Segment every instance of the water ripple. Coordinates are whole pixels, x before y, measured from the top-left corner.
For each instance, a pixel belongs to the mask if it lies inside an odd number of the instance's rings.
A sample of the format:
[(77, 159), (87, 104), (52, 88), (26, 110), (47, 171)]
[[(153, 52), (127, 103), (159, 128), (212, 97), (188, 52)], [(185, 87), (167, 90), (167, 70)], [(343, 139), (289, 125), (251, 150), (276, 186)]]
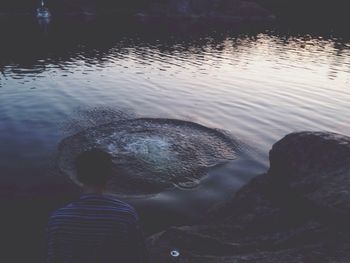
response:
[[(130, 32), (121, 27), (104, 33), (99, 29), (73, 31), (68, 25), (64, 30), (57, 27), (46, 35), (33, 32), (33, 38), (25, 39), (18, 32), (16, 41), (5, 38), (0, 42), (0, 111), (1, 127), (17, 127), (10, 133), (0, 133), (0, 139), (8, 144), (0, 152), (3, 156), (10, 151), (18, 151), (17, 155), (31, 151), (24, 142), (16, 139), (31, 134), (33, 140), (46, 140), (40, 130), (45, 130), (55, 138), (48, 143), (52, 148), (58, 140), (57, 130), (51, 120), (52, 116), (68, 116), (78, 107), (92, 107), (100, 105), (130, 108), (147, 116), (164, 116), (179, 119), (195, 119), (199, 122), (226, 129), (256, 144), (260, 153), (260, 160), (268, 161), (267, 154), (271, 144), (289, 132), (297, 130), (329, 130), (349, 134), (350, 111), (348, 105), (350, 98), (350, 45), (347, 37), (301, 33), (289, 33), (263, 30), (258, 32), (229, 30), (221, 33), (205, 32), (199, 35), (192, 32), (182, 35), (170, 31), (150, 32), (141, 28)], [(21, 43), (27, 43), (25, 50)], [(40, 119), (45, 125), (35, 121)], [(19, 125), (27, 120), (26, 125)]]

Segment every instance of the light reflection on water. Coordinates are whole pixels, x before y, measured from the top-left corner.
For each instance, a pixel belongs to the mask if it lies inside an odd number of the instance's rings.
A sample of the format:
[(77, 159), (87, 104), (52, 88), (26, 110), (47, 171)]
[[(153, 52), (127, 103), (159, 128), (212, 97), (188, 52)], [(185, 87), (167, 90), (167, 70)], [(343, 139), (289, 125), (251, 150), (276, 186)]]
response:
[(240, 167), (245, 174), (262, 172), (268, 167), (268, 152), (272, 144), (286, 134), (297, 130), (326, 130), (350, 135), (349, 125), (350, 117), (350, 42), (340, 38), (318, 35), (278, 33), (266, 30), (232, 30), (221, 33), (208, 31), (193, 34), (198, 31), (180, 32), (173, 28), (154, 31), (136, 27), (128, 30), (110, 27), (106, 34), (95, 25), (78, 27), (71, 29), (54, 24), (42, 31), (35, 25), (29, 26), (28, 32), (21, 36), (23, 30), (1, 42), (0, 61), (0, 165), (3, 182), (15, 184), (33, 182), (38, 181), (45, 172), (47, 160), (63, 136), (58, 126), (80, 108), (88, 109), (99, 106), (130, 109), (143, 116), (154, 117), (166, 117), (190, 120), (213, 127), (225, 129), (255, 148), (254, 162), (248, 162), (251, 167)]

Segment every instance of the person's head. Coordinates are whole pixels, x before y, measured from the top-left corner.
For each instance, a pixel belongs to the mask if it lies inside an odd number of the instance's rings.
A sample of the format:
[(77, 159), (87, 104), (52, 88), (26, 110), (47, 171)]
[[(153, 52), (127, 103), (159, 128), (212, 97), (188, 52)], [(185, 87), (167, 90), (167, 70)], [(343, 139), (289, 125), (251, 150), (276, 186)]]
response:
[(92, 187), (98, 187), (100, 188), (105, 186), (108, 180), (112, 173), (112, 156), (108, 153), (102, 150), (98, 149), (92, 149), (86, 151), (82, 153), (76, 158), (75, 163), (76, 172), (78, 181), (85, 186)]

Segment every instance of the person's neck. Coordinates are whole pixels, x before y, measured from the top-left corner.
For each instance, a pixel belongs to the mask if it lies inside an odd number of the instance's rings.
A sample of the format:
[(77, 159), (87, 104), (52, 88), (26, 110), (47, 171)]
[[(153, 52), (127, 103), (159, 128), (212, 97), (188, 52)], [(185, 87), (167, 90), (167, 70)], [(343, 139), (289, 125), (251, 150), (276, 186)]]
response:
[(93, 194), (102, 195), (104, 192), (104, 187), (87, 186), (86, 186), (83, 186), (83, 194)]

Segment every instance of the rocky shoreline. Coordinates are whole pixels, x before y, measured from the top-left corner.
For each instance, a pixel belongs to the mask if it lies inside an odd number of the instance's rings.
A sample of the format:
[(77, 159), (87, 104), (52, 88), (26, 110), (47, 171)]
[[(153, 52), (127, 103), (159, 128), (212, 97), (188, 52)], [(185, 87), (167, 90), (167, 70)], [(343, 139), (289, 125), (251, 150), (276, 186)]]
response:
[[(347, 224), (350, 213), (349, 205), (350, 197), (350, 138), (339, 134), (315, 132), (291, 133), (275, 144), (270, 152), (270, 168), (267, 173), (258, 176), (236, 193), (232, 199), (216, 207), (199, 224), (190, 226), (173, 227), (150, 237), (148, 242), (153, 262), (214, 262), (347, 262), (350, 257), (350, 234), (347, 230)], [(181, 255), (175, 261), (171, 261), (170, 251), (174, 249), (180, 250)]]
[[(270, 169), (264, 174), (258, 175), (224, 203), (216, 205), (198, 222), (185, 226), (172, 226), (154, 234), (149, 229), (153, 222), (153, 215), (145, 215), (143, 211), (139, 211), (145, 225), (146, 232), (151, 234), (147, 240), (152, 263), (180, 262), (185, 263), (211, 263), (258, 262), (269, 263), (292, 262), (318, 263), (347, 262), (350, 257), (350, 232), (348, 226), (350, 215), (350, 137), (332, 133), (320, 132), (301, 132), (290, 134), (274, 144), (270, 152)], [(41, 262), (45, 243), (45, 230), (48, 214), (79, 196), (79, 189), (66, 178), (51, 176), (38, 187), (34, 187), (25, 195), (14, 197), (18, 188), (3, 185), (1, 204), (3, 208), (2, 226), (1, 231), (6, 248), (0, 258), (12, 258), (14, 262), (20, 262), (23, 254), (37, 262)], [(172, 250), (179, 250), (180, 256), (176, 258), (170, 256)], [(21, 250), (22, 254), (12, 253), (14, 249)]]
[[(178, 20), (189, 19), (206, 19), (225, 22), (231, 21), (235, 22), (240, 21), (273, 21), (275, 17), (272, 12), (263, 7), (255, 1), (243, 0), (169, 0), (131, 1), (122, 3), (118, 1), (107, 1), (109, 0), (99, 1), (88, 0), (82, 1), (78, 0), (66, 1), (51, 0), (46, 2), (48, 7), (54, 16), (93, 16), (132, 17), (144, 19), (174, 19)], [(0, 6), (0, 17), (4, 16), (25, 15), (35, 15), (35, 10), (38, 4), (34, 1), (28, 2), (22, 7), (18, 2), (15, 6), (9, 5)]]
[[(326, 27), (337, 29), (346, 25), (349, 21), (346, 8), (348, 4), (346, 0), (309, 0), (305, 1), (301, 0), (287, 0), (283, 1), (275, 0), (131, 0), (127, 1), (115, 0), (45, 0), (46, 4), (54, 16), (85, 16), (89, 17), (93, 16), (130, 17), (135, 17), (145, 19), (170, 19), (175, 20), (192, 19), (207, 19), (222, 22), (251, 22), (262, 21), (270, 22), (276, 20), (283, 23), (299, 25), (299, 24)], [(35, 16), (35, 11), (40, 1), (34, 0), (19, 0), (17, 1), (5, 0), (0, 3), (0, 18), (3, 17), (23, 15), (30, 15)]]

